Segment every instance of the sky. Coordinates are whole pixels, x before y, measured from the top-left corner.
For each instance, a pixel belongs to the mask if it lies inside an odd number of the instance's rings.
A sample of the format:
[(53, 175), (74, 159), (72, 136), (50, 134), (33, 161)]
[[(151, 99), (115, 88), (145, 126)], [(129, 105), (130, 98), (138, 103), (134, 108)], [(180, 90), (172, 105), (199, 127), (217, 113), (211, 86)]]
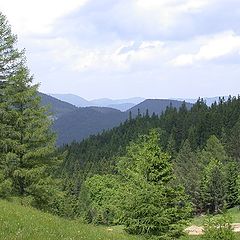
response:
[(34, 82), (40, 82), (40, 91), (47, 93), (72, 93), (88, 99), (102, 98), (106, 97), (115, 99), (133, 97), (158, 98), (189, 98), (234, 95), (240, 94), (240, 0), (234, 0), (76, 0), (0, 0), (0, 11), (7, 16), (13, 31), (18, 37), (18, 48), (25, 48), (29, 68), (34, 77)]

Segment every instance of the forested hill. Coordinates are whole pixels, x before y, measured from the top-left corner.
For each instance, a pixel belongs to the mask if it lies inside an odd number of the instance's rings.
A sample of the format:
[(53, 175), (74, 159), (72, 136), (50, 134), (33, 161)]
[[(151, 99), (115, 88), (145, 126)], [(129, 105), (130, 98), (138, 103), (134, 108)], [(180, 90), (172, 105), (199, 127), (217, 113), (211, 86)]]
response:
[(172, 154), (178, 152), (185, 140), (188, 139), (193, 150), (200, 149), (205, 145), (207, 140), (211, 135), (215, 135), (223, 141), (229, 154), (240, 160), (240, 142), (236, 142), (240, 135), (240, 97), (230, 99), (227, 101), (222, 101), (218, 104), (214, 104), (209, 108), (204, 102), (199, 100), (189, 111), (185, 104), (178, 110), (172, 107), (167, 107), (166, 112), (159, 117), (156, 115), (151, 116), (147, 115), (138, 117), (127, 121), (119, 126), (96, 136), (93, 136), (79, 143), (73, 143), (62, 148), (62, 150), (68, 150), (68, 155), (64, 164), (66, 171), (72, 174), (87, 170), (87, 172), (106, 172), (111, 171), (114, 164), (114, 156), (125, 154), (125, 150), (130, 141), (135, 140), (139, 134), (147, 134), (151, 128), (161, 128), (161, 144), (164, 150), (168, 150)]
[[(166, 108), (171, 106), (178, 109), (180, 108), (183, 102), (183, 101), (174, 100), (166, 99), (148, 99), (144, 101), (135, 106), (128, 110), (128, 112), (131, 112), (133, 116), (137, 116), (139, 112), (143, 114), (145, 114), (148, 110), (148, 114), (151, 115), (154, 113), (159, 115), (166, 110)], [(194, 105), (190, 103), (186, 103), (187, 110), (188, 109), (189, 109)]]

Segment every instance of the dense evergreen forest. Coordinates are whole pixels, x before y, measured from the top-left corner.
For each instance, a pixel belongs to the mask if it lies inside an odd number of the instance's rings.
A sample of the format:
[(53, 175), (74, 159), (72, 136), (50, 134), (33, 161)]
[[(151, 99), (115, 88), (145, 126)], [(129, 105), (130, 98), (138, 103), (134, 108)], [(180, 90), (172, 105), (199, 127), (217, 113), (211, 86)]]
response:
[(176, 239), (184, 235), (183, 231), (190, 217), (202, 213), (220, 213), (225, 209), (239, 205), (240, 187), (239, 165), (240, 159), (240, 96), (223, 99), (209, 107), (200, 99), (190, 110), (184, 103), (178, 110), (170, 105), (160, 116), (153, 113), (151, 117), (147, 111), (134, 117), (129, 112), (129, 119), (119, 126), (96, 136), (92, 136), (79, 143), (72, 143), (57, 150), (55, 134), (51, 130), (52, 119), (47, 109), (41, 105), (41, 100), (37, 91), (39, 86), (32, 84), (32, 77), (26, 65), (24, 51), (19, 51), (16, 47), (16, 36), (11, 32), (11, 28), (4, 15), (0, 14), (0, 197), (58, 215), (62, 217), (77, 218), (89, 223), (109, 225), (123, 225), (128, 234), (143, 235), (151, 239)]
[(71, 175), (79, 173), (79, 171), (88, 171), (91, 173), (110, 173), (114, 172), (115, 161), (115, 157), (125, 155), (126, 149), (130, 142), (136, 140), (139, 135), (147, 134), (150, 129), (158, 128), (160, 133), (160, 144), (163, 150), (169, 152), (174, 160), (177, 156), (187, 140), (192, 151), (196, 152), (204, 148), (209, 138), (214, 135), (220, 141), (228, 155), (237, 161), (240, 159), (239, 145), (239, 136), (240, 98), (230, 97), (227, 100), (219, 99), (219, 103), (214, 103), (210, 108), (205, 104), (203, 100), (199, 99), (197, 103), (188, 111), (184, 103), (179, 110), (172, 107), (167, 107), (167, 110), (160, 116), (155, 115), (149, 116), (147, 112), (143, 114), (139, 114), (136, 118), (132, 118), (130, 113), (127, 121), (119, 126), (103, 133), (89, 138), (79, 143), (73, 142), (72, 144), (66, 145), (59, 150), (63, 152), (67, 151), (67, 156), (65, 160), (63, 169)]

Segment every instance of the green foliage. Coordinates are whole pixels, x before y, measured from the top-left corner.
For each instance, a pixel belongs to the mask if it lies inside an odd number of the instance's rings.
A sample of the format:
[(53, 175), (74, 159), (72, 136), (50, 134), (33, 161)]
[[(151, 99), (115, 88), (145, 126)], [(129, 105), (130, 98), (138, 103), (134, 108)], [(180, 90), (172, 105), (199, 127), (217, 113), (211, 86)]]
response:
[(5, 180), (4, 175), (0, 170), (0, 197), (3, 198), (7, 198), (11, 195), (12, 189), (12, 181), (10, 179), (6, 179)]
[(240, 119), (234, 126), (231, 130), (228, 140), (228, 142), (227, 146), (231, 156), (239, 162), (240, 162)]
[(117, 223), (119, 218), (120, 211), (119, 206), (120, 199), (119, 198), (119, 190), (121, 185), (117, 177), (112, 175), (107, 175), (99, 176), (101, 175), (96, 175), (86, 180), (85, 184), (88, 191), (90, 203), (88, 209), (87, 220), (94, 223), (108, 225)]
[(236, 162), (232, 161), (226, 164), (226, 199), (228, 207), (231, 208), (235, 206), (239, 203), (238, 198), (238, 187), (239, 187), (237, 182), (238, 180), (238, 166)]
[(211, 159), (208, 165), (206, 165), (203, 174), (201, 182), (201, 194), (203, 206), (204, 211), (208, 211), (211, 213), (217, 213), (221, 210), (223, 209), (226, 197), (225, 178), (223, 164), (219, 161), (215, 159)]
[(200, 163), (198, 162), (197, 155), (196, 153), (192, 151), (189, 140), (187, 139), (184, 143), (177, 156), (174, 162), (174, 167), (177, 178), (177, 182), (182, 184), (184, 186), (185, 190), (185, 191), (191, 198), (192, 203), (193, 203), (196, 209), (199, 204), (200, 198), (199, 194), (200, 190)]
[(226, 162), (228, 159), (226, 152), (223, 145), (221, 143), (219, 139), (214, 135), (212, 135), (207, 141), (206, 145), (203, 151), (202, 150), (201, 159), (202, 157), (201, 161), (204, 165), (208, 164), (211, 160), (211, 159), (215, 159), (221, 162), (222, 163)]
[(238, 175), (237, 182), (238, 196), (237, 202), (240, 203), (240, 175)]
[(213, 218), (209, 217), (205, 223), (204, 228), (204, 234), (201, 239), (206, 240), (235, 240), (236, 238), (232, 229), (230, 217), (227, 215), (225, 214), (217, 218)]

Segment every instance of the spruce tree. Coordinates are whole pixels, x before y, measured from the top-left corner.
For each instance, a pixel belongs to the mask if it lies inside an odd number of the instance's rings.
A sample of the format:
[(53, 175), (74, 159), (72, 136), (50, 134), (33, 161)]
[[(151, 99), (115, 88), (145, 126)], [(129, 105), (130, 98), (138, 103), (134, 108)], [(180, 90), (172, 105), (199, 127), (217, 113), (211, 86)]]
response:
[(228, 207), (231, 207), (229, 208), (236, 206), (238, 203), (238, 165), (233, 160), (226, 165), (226, 199)]
[(54, 191), (49, 191), (52, 180), (49, 173), (52, 164), (54, 164), (56, 159), (54, 155), (55, 151), (55, 137), (50, 129), (51, 121), (47, 113), (46, 108), (42, 107), (40, 103), (40, 99), (37, 94), (37, 85), (33, 85), (32, 78), (26, 66), (25, 58), (23, 52), (18, 51), (16, 47), (16, 36), (11, 33), (11, 29), (5, 17), (0, 13), (0, 58), (1, 98), (0, 109), (1, 113), (1, 117), (0, 121), (1, 127), (0, 139), (1, 143), (0, 156), (1, 156), (0, 167), (2, 177), (0, 179), (3, 185), (7, 181), (11, 181), (13, 194), (23, 196), (32, 196), (36, 205), (41, 206), (50, 201), (50, 196)]
[(0, 196), (5, 196), (9, 195), (12, 187), (12, 180), (6, 177), (4, 171), (4, 167), (6, 158), (6, 154), (9, 150), (9, 141), (8, 137), (11, 133), (12, 129), (9, 125), (10, 118), (9, 115), (9, 111), (12, 107), (7, 104), (6, 88), (9, 84), (9, 78), (14, 76), (16, 74), (17, 70), (21, 64), (25, 61), (23, 51), (20, 51), (15, 47), (16, 43), (16, 36), (12, 34), (10, 26), (5, 16), (0, 12)]
[(168, 154), (163, 152), (159, 145), (159, 135), (156, 131), (152, 131), (148, 137), (148, 135), (140, 137), (136, 143), (132, 143), (128, 149), (127, 154), (125, 157), (120, 158), (118, 165), (119, 172), (122, 177), (125, 188), (122, 188), (119, 193), (122, 197), (122, 202), (121, 206), (122, 210), (122, 220), (128, 232), (134, 234), (143, 234), (158, 239), (175, 239), (181, 235), (185, 224), (190, 212), (189, 204), (183, 188), (180, 186), (173, 186), (173, 181), (174, 177), (173, 172), (173, 168)]
[(191, 148), (190, 143), (187, 139), (184, 143), (177, 156), (175, 160), (175, 171), (177, 178), (178, 182), (182, 184), (185, 188), (186, 193), (190, 196), (195, 207), (197, 208), (197, 207), (199, 203), (199, 195), (200, 191), (199, 187), (200, 181), (200, 165), (198, 161), (197, 162), (197, 157), (195, 153), (193, 152)]
[(228, 144), (228, 151), (233, 158), (240, 163), (240, 119), (234, 126), (231, 130), (230, 135), (228, 141), (229, 139), (227, 146)]
[(206, 165), (207, 164), (213, 159), (220, 161), (222, 163), (226, 163), (228, 159), (228, 157), (223, 145), (221, 143), (219, 139), (214, 135), (212, 135), (207, 141), (206, 145), (203, 151), (202, 150), (202, 155), (201, 160), (202, 164)]

